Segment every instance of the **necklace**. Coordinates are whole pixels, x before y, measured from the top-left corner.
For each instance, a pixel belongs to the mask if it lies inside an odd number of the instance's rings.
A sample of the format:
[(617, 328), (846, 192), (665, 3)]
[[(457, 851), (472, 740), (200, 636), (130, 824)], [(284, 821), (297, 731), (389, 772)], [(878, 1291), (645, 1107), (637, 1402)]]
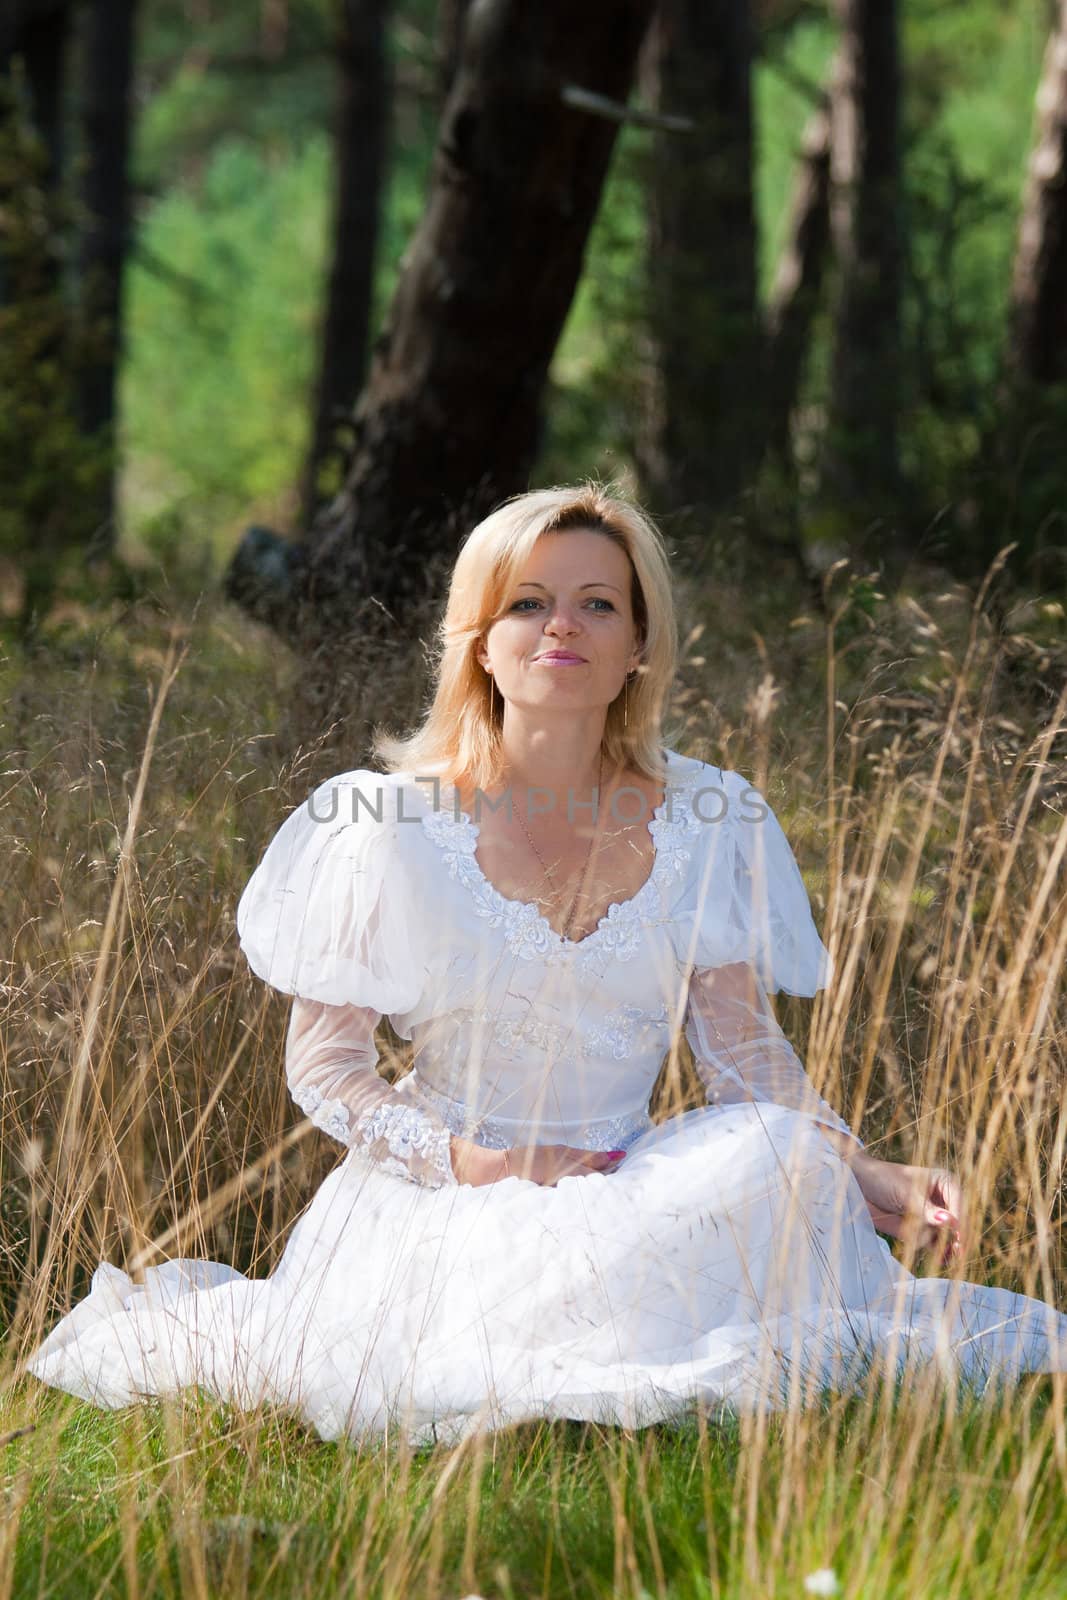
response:
[[(568, 939), (575, 912), (584, 883), (598, 829), (595, 824), (588, 849), (575, 892), (560, 937), (564, 940)], [(519, 820), (528, 841), (541, 866), (554, 894), (556, 890), (554, 881), (541, 854), (530, 835), (524, 819), (520, 813)], [(599, 798), (603, 767), (603, 751), (601, 747), (596, 788), (599, 808)]]

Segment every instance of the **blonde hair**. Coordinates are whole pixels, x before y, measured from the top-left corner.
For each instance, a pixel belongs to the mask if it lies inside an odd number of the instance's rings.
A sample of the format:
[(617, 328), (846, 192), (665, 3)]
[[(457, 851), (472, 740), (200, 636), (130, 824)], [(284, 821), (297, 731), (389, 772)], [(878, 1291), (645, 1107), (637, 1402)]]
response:
[(503, 702), (476, 656), (477, 644), (501, 614), (537, 540), (544, 534), (586, 529), (605, 535), (625, 550), (632, 567), (631, 601), (642, 652), (637, 676), (608, 707), (603, 744), (605, 761), (619, 762), (660, 782), (664, 777), (661, 723), (677, 666), (677, 629), (668, 555), (659, 530), (638, 507), (613, 487), (588, 482), (533, 491), (511, 497), (484, 519), (466, 537), (452, 570), (445, 612), (437, 630), (435, 687), (431, 706), (421, 725), (408, 737), (392, 736), (382, 726), (375, 727), (371, 749), (384, 771), (437, 776), (449, 784), (461, 779), (487, 790), (501, 778)]

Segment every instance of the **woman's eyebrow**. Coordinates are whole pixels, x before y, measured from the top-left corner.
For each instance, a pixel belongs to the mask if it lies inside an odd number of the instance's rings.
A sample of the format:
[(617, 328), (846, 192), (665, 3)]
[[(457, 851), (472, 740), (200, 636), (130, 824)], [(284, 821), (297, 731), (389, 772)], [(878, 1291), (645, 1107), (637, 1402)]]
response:
[[(581, 589), (585, 589), (593, 587), (600, 588), (611, 588), (621, 592), (616, 585), (606, 582), (590, 582), (577, 586)], [(544, 589), (546, 586), (538, 582), (531, 580), (523, 580), (516, 586), (532, 586)]]

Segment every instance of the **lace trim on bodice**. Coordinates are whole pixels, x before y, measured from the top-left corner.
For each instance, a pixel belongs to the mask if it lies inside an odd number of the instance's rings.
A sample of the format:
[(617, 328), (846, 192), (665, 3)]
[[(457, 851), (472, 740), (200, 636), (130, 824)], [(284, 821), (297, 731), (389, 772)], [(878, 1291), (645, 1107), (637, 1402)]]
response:
[[(467, 1105), (434, 1089), (414, 1070), (409, 1079), (413, 1098), (424, 1101), (446, 1125), (451, 1132), (490, 1148), (509, 1148), (517, 1143), (515, 1122), (503, 1123), (487, 1116), (478, 1120)], [(570, 1143), (578, 1147), (602, 1151), (625, 1148), (654, 1125), (646, 1109), (640, 1109), (611, 1118), (589, 1120), (567, 1140), (537, 1141)]]
[(609, 1058), (619, 1061), (633, 1057), (636, 1048), (655, 1048), (656, 1041), (650, 1041), (647, 1036), (654, 1031), (663, 1034), (662, 1047), (665, 1052), (672, 1008), (666, 1001), (650, 1009), (626, 1002), (605, 1015), (599, 1024), (580, 1025), (557, 1022), (539, 1015), (535, 1010), (509, 1015), (486, 1009), (458, 1008), (449, 1015), (469, 1029), (472, 1042), (489, 1045), (499, 1051), (512, 1051), (528, 1045), (555, 1058), (577, 1053), (586, 1058)]
[[(426, 810), (420, 818), (425, 831), (443, 852), (450, 875), (465, 887), (477, 913), (503, 932), (509, 950), (522, 959), (555, 963), (566, 959), (580, 966), (609, 957), (617, 961), (631, 959), (640, 947), (642, 929), (658, 920), (659, 889), (671, 878), (681, 874), (691, 857), (689, 842), (700, 822), (689, 802), (689, 792), (701, 769), (697, 768), (665, 781), (664, 799), (647, 825), (656, 850), (651, 871), (643, 886), (630, 898), (611, 904), (594, 929), (577, 942), (559, 935), (536, 904), (507, 898), (486, 878), (475, 856), (480, 828), (465, 811), (446, 808)], [(454, 800), (454, 790), (446, 791), (450, 805)]]

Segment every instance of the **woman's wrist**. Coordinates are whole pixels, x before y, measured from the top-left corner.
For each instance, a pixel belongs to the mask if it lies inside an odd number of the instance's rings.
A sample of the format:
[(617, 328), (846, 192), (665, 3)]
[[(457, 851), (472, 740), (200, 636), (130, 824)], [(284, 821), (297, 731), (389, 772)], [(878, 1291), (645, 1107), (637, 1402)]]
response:
[(509, 1151), (489, 1148), (457, 1135), (452, 1135), (450, 1141), (450, 1151), (453, 1170), (458, 1182), (478, 1186), (489, 1184), (509, 1175)]
[(818, 1126), (826, 1139), (851, 1168), (858, 1179), (864, 1170), (873, 1160), (855, 1138), (839, 1129), (817, 1121)]

